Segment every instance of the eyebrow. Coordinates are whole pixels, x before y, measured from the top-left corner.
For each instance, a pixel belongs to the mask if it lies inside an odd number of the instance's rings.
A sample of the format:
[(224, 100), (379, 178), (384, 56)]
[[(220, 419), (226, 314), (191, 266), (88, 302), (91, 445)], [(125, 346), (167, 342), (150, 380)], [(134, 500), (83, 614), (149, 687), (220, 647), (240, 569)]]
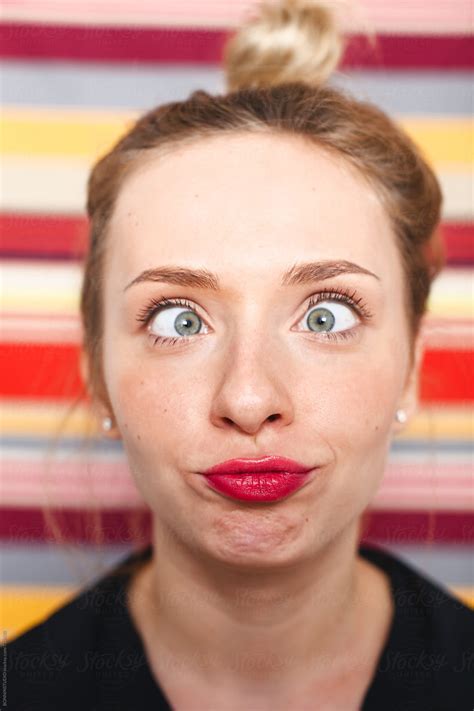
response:
[[(380, 277), (361, 266), (349, 261), (343, 260), (333, 261), (328, 260), (317, 262), (307, 262), (295, 264), (282, 275), (281, 286), (305, 285), (312, 282), (323, 281), (344, 274), (363, 274), (371, 276), (380, 281)], [(192, 269), (182, 266), (170, 266), (149, 269), (142, 272), (125, 287), (124, 292), (132, 286), (144, 282), (164, 282), (181, 286), (185, 286), (217, 291), (221, 290), (220, 281), (218, 275), (206, 269)]]

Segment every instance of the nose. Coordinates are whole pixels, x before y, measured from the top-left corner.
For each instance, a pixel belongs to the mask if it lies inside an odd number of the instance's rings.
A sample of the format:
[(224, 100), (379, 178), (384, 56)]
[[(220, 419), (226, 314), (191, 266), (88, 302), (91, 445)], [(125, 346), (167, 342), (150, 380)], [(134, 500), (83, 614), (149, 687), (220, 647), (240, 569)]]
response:
[(279, 427), (285, 426), (293, 420), (293, 403), (290, 395), (291, 387), (291, 379), (289, 375), (288, 364), (283, 353), (274, 341), (265, 343), (265, 337), (249, 337), (248, 332), (246, 339), (229, 345), (229, 349), (221, 355), (222, 359), (216, 370), (219, 374), (211, 409), (211, 421), (216, 427), (233, 429), (254, 436), (270, 423), (275, 423)]

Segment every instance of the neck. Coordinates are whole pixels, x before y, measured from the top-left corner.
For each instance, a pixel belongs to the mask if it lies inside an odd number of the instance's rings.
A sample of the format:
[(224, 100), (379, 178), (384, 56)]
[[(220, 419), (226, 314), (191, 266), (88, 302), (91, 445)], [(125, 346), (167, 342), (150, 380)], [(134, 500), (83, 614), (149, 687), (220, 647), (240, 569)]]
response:
[[(360, 610), (364, 596), (360, 581), (361, 566), (357, 554), (358, 527), (357, 522), (312, 557), (290, 567), (273, 570), (243, 569), (205, 559), (195, 552), (181, 546), (175, 537), (165, 536), (155, 520), (153, 543), (153, 558), (143, 572), (142, 591), (142, 626), (147, 628), (149, 646), (161, 649), (162, 653), (211, 681), (215, 679), (248, 682), (278, 682), (284, 676), (286, 680), (297, 677), (309, 663), (313, 670), (322, 667), (327, 660), (342, 659), (354, 645), (353, 641), (363, 633)], [(162, 550), (159, 543), (167, 540), (166, 550)]]

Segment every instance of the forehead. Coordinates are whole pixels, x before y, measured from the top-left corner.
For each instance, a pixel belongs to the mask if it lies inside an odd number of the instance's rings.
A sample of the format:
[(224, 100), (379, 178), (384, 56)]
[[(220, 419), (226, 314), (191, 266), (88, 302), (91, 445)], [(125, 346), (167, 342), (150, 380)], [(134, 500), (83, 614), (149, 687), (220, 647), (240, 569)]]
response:
[(389, 220), (375, 192), (362, 177), (342, 159), (299, 137), (271, 134), (235, 134), (206, 138), (147, 159), (126, 180), (119, 193), (110, 225), (113, 257), (117, 269), (123, 268), (128, 275), (137, 270), (168, 263), (211, 266), (261, 268), (261, 262), (287, 265), (297, 258), (344, 259), (362, 262), (366, 268), (382, 271), (394, 260), (395, 245)]

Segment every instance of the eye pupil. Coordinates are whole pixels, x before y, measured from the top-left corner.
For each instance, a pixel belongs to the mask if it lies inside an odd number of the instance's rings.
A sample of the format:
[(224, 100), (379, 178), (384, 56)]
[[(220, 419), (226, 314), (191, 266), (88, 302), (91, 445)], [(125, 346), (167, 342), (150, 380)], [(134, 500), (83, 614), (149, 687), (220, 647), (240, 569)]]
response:
[(309, 324), (313, 329), (315, 331), (330, 331), (333, 327), (335, 323), (335, 318), (331, 311), (325, 308), (317, 308), (312, 311), (308, 319)]

